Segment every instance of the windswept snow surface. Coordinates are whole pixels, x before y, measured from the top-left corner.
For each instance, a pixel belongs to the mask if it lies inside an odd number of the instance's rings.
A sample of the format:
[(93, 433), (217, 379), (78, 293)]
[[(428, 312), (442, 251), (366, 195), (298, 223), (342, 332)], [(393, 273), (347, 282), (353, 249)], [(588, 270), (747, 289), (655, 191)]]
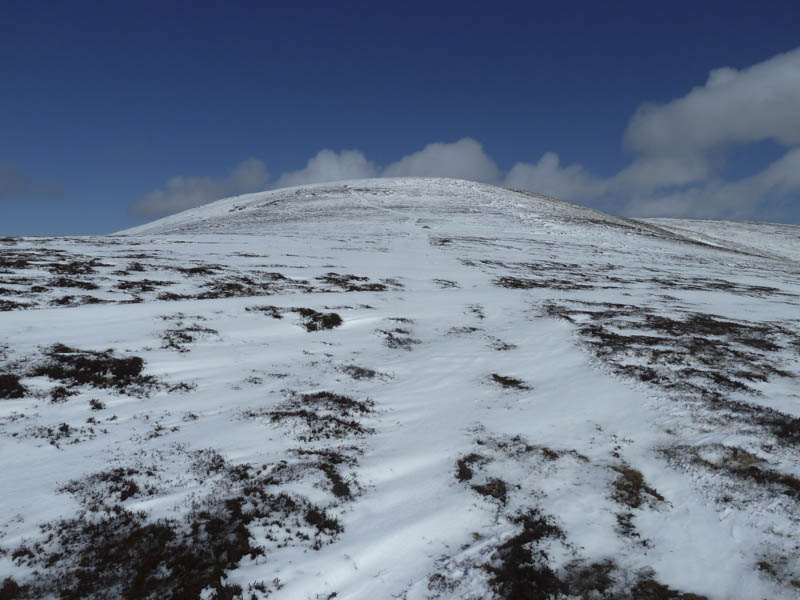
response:
[(105, 238), (0, 239), (0, 589), (10, 598), (524, 598), (797, 598), (800, 591), (800, 384), (800, 269), (797, 227), (626, 220), (544, 197), (456, 180), (381, 179), (294, 188), (226, 199)]

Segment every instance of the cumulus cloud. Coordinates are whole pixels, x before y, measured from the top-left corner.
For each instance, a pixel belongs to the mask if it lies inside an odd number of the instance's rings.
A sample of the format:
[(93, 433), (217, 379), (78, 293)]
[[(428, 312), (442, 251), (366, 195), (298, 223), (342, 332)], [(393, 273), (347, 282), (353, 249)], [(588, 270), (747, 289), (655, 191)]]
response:
[[(609, 177), (598, 177), (579, 164), (562, 164), (557, 154), (548, 151), (535, 162), (517, 162), (503, 177), (497, 166), (478, 141), (468, 137), (456, 141), (433, 143), (385, 167), (377, 166), (358, 150), (323, 150), (310, 159), (304, 169), (284, 173), (269, 187), (283, 187), (329, 181), (375, 177), (448, 177), (487, 182), (502, 182), (506, 185), (577, 202), (595, 203), (624, 214), (640, 216), (674, 216), (712, 218), (760, 218), (769, 207), (795, 210), (794, 219), (800, 216), (800, 48), (743, 69), (724, 67), (711, 70), (704, 84), (665, 104), (644, 104), (635, 111), (622, 136), (623, 145), (634, 153), (629, 164)], [(241, 164), (227, 180), (202, 177), (176, 177), (168, 181), (166, 187), (140, 198), (131, 209), (135, 214), (150, 216), (175, 212), (224, 197), (264, 189), (269, 182), (262, 162), (252, 159)], [(726, 181), (721, 172), (731, 148), (767, 140), (785, 148), (783, 156), (760, 172), (734, 181)], [(0, 171), (0, 199), (11, 189), (25, 188), (28, 184), (17, 173)]]
[(499, 177), (499, 171), (495, 163), (484, 151), (480, 143), (470, 138), (463, 138), (453, 143), (430, 143), (421, 150), (408, 155), (384, 168), (380, 168), (366, 158), (363, 153), (357, 150), (344, 150), (338, 153), (329, 149), (322, 150), (309, 161), (304, 169), (285, 173), (281, 175), (273, 187), (277, 188), (331, 181), (378, 177), (446, 177), (479, 181), (493, 181)]
[(533, 191), (540, 194), (561, 198), (567, 198), (585, 200), (599, 197), (605, 192), (608, 186), (607, 182), (592, 176), (579, 164), (561, 167), (559, 156), (551, 151), (543, 155), (536, 164), (524, 163), (518, 163), (510, 170), (505, 179), (505, 186)]
[(453, 143), (431, 143), (421, 150), (409, 155), (390, 165), (383, 172), (384, 177), (445, 177), (478, 181), (495, 181), (499, 176), (499, 171), (495, 163), (484, 151), (480, 143), (471, 138), (465, 137)]
[(309, 160), (306, 167), (300, 170), (284, 173), (280, 176), (274, 187), (288, 187), (307, 184), (331, 181), (377, 177), (378, 169), (374, 164), (367, 160), (363, 153), (357, 150), (344, 150), (339, 153), (325, 148)]
[(39, 182), (33, 180), (17, 168), (11, 165), (0, 165), (0, 201), (24, 199), (35, 197), (55, 197), (63, 194), (63, 186), (55, 182)]
[(633, 191), (637, 192), (654, 190), (672, 186), (682, 186), (705, 180), (711, 173), (711, 164), (707, 158), (698, 154), (688, 153), (680, 156), (660, 155), (639, 157), (608, 181), (608, 189), (618, 192)]
[(369, 161), (361, 151), (324, 149), (308, 160), (305, 168), (283, 173), (270, 185), (267, 170), (262, 162), (252, 158), (240, 164), (228, 178), (193, 177), (177, 176), (168, 180), (164, 188), (153, 191), (135, 201), (129, 209), (132, 214), (144, 217), (163, 216), (205, 204), (221, 198), (273, 188), (279, 188), (332, 181), (378, 177), (449, 177), (491, 182), (499, 177), (499, 169), (476, 140), (464, 138), (452, 143), (432, 143), (383, 169)]
[[(556, 154), (547, 153), (536, 163), (517, 163), (506, 176), (506, 184), (578, 202), (602, 199), (605, 206), (617, 206), (621, 213), (640, 216), (674, 216), (708, 218), (757, 218), (765, 214), (766, 207), (787, 206), (800, 198), (800, 72), (800, 52), (799, 48), (741, 70), (728, 67), (711, 70), (706, 82), (667, 104), (647, 104), (640, 106), (630, 120), (623, 136), (623, 144), (635, 154), (630, 164), (611, 177), (595, 178), (580, 165), (561, 166)], [(785, 155), (759, 173), (734, 181), (724, 181), (720, 172), (727, 154), (734, 147), (766, 141), (786, 147)]]
[(677, 191), (632, 198), (625, 207), (625, 212), (634, 216), (657, 216), (742, 219), (751, 218), (760, 214), (768, 207), (780, 204), (788, 198), (800, 198), (800, 148), (795, 148), (757, 174), (730, 183), (717, 178), (700, 185)]
[(227, 178), (219, 178), (188, 176), (175, 176), (168, 180), (165, 187), (151, 192), (135, 201), (130, 208), (131, 214), (143, 217), (152, 217), (175, 213), (223, 198), (263, 190), (267, 185), (269, 176), (264, 164), (259, 159), (251, 158), (239, 164)]
[(624, 143), (634, 151), (651, 154), (674, 154), (687, 151), (696, 152), (726, 145), (772, 140), (784, 146), (800, 145), (800, 47), (742, 70), (727, 67), (710, 71), (706, 84), (695, 88), (683, 97), (662, 105), (648, 104), (641, 106), (631, 120), (624, 135)]

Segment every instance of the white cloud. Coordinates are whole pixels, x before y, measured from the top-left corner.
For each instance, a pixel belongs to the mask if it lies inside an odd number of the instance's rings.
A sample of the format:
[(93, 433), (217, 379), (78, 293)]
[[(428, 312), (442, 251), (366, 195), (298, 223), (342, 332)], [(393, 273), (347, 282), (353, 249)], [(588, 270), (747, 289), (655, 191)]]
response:
[(637, 159), (609, 180), (609, 189), (623, 193), (627, 190), (634, 191), (650, 191), (661, 188), (675, 186), (682, 186), (705, 180), (711, 174), (711, 166), (709, 160), (698, 154), (687, 153), (681, 156), (644, 156)]
[[(548, 151), (535, 163), (517, 162), (503, 178), (494, 161), (476, 140), (466, 137), (451, 143), (433, 143), (383, 168), (370, 161), (359, 150), (323, 150), (310, 159), (304, 169), (283, 173), (271, 187), (282, 187), (329, 181), (375, 177), (448, 177), (487, 182), (503, 181), (505, 185), (578, 202), (595, 202), (626, 214), (641, 216), (668, 216), (758, 218), (770, 207), (786, 207), (800, 215), (800, 111), (800, 48), (741, 70), (728, 67), (711, 70), (705, 84), (664, 105), (642, 105), (631, 118), (623, 137), (623, 143), (635, 153), (631, 163), (612, 176), (596, 177), (580, 164), (562, 165), (557, 154)], [(263, 163), (251, 158), (236, 169), (230, 178), (176, 177), (168, 181), (166, 187), (138, 199), (131, 209), (136, 215), (151, 216), (175, 212), (223, 197), (265, 189), (268, 178)], [(783, 157), (757, 174), (734, 181), (725, 181), (720, 170), (731, 147), (769, 140), (786, 147)], [(0, 192), (21, 186), (17, 173), (0, 171)]]
[(481, 144), (471, 138), (465, 137), (453, 143), (431, 143), (421, 150), (409, 155), (390, 165), (383, 172), (383, 177), (445, 177), (478, 181), (495, 181), (499, 176), (499, 171), (495, 163), (483, 150)]
[(800, 143), (800, 47), (739, 71), (729, 67), (712, 70), (705, 85), (695, 88), (685, 96), (662, 105), (646, 104), (640, 107), (630, 122), (624, 136), (625, 144), (634, 151), (653, 154), (672, 154), (688, 151), (695, 152), (725, 145), (749, 143), (770, 140), (789, 147)]
[(625, 207), (625, 212), (635, 216), (666, 216), (696, 218), (713, 218), (746, 219), (762, 215), (766, 207), (779, 204), (787, 198), (800, 196), (800, 147), (787, 152), (785, 155), (757, 174), (731, 182), (725, 182), (719, 178), (715, 178), (702, 184), (682, 190), (632, 198)]
[(282, 173), (274, 183), (268, 186), (267, 170), (261, 161), (252, 158), (240, 164), (228, 178), (192, 177), (177, 176), (170, 179), (164, 188), (156, 190), (136, 200), (130, 208), (132, 214), (144, 217), (163, 216), (205, 204), (221, 198), (273, 188), (287, 187), (331, 181), (380, 177), (424, 176), (461, 178), (482, 181), (496, 180), (500, 174), (495, 164), (483, 150), (481, 144), (470, 138), (464, 138), (452, 143), (434, 143), (384, 168), (378, 167), (357, 150), (345, 150), (338, 152), (328, 149), (322, 150), (309, 160), (303, 169)]
[(344, 150), (339, 153), (325, 148), (309, 160), (306, 167), (300, 170), (283, 173), (273, 187), (277, 188), (331, 181), (377, 177), (378, 170), (373, 163), (367, 160), (363, 153), (357, 150)]
[(129, 209), (132, 214), (144, 217), (152, 217), (175, 213), (223, 198), (264, 190), (270, 177), (264, 165), (259, 159), (251, 158), (239, 164), (227, 178), (218, 178), (190, 176), (175, 176), (168, 180), (165, 188), (156, 190), (136, 200)]
[(563, 199), (586, 200), (599, 197), (606, 191), (608, 184), (602, 180), (592, 177), (579, 163), (561, 168), (559, 156), (551, 151), (543, 155), (536, 164), (524, 163), (518, 163), (510, 170), (505, 179), (505, 185), (509, 187), (528, 190), (545, 195)]
[[(617, 205), (623, 213), (640, 216), (677, 216), (711, 218), (758, 218), (770, 206), (786, 206), (800, 198), (800, 48), (741, 70), (728, 67), (711, 70), (705, 84), (695, 88), (684, 96), (662, 105), (646, 104), (638, 109), (628, 124), (622, 142), (637, 154), (631, 163), (613, 176), (604, 179), (594, 177), (579, 164), (561, 167), (557, 155), (548, 152), (535, 164), (517, 163), (507, 175), (505, 184), (574, 201), (603, 200), (603, 205)], [(788, 148), (784, 156), (760, 172), (736, 181), (725, 181), (719, 171), (732, 147), (760, 142), (770, 140)]]

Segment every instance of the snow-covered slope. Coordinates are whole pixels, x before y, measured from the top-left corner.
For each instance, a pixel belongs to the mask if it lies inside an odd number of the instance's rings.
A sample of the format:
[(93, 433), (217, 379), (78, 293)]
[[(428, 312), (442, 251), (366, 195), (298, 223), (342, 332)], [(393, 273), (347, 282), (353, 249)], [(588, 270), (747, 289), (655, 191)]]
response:
[(294, 188), (226, 199), (105, 238), (0, 239), (0, 457), (4, 482), (0, 496), (0, 585), (6, 597), (403, 598), (795, 598), (800, 588), (798, 561), (800, 408), (798, 379), (800, 264), (791, 243), (798, 227), (628, 220), (536, 195), (456, 180), (380, 179)]

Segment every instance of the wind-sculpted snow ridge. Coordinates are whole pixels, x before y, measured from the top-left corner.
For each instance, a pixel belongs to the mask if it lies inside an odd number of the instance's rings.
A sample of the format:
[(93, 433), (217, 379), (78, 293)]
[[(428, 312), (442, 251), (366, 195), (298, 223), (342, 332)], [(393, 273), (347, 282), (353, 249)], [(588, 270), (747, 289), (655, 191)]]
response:
[(800, 227), (756, 224), (626, 220), (537, 195), (455, 180), (397, 179), (306, 186), (223, 200), (113, 236), (86, 238), (3, 238), (0, 244), (0, 598), (499, 598), (660, 599), (797, 598), (800, 591), (800, 383), (800, 274), (795, 245)]

